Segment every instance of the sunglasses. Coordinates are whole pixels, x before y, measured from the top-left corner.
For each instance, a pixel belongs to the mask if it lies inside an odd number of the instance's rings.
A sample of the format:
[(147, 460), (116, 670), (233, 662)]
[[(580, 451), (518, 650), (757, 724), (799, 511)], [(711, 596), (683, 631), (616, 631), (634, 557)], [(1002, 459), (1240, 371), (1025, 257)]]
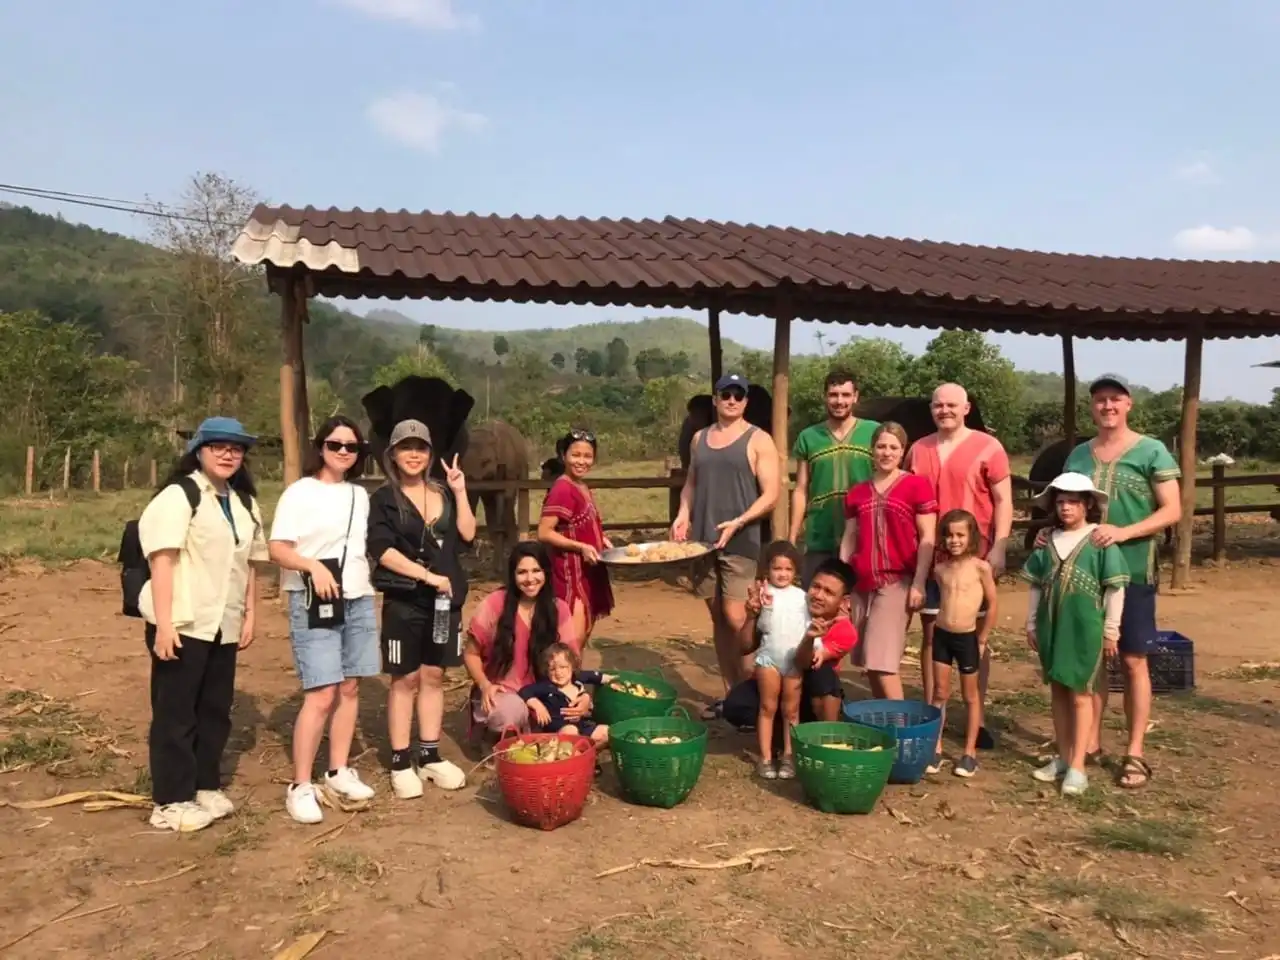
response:
[(324, 440), (323, 445), (324, 449), (330, 452), (337, 453), (341, 452), (355, 455), (360, 453), (363, 449), (363, 444), (357, 441), (348, 443), (332, 440)]
[(719, 398), (723, 401), (729, 401), (742, 402), (746, 397), (746, 392), (738, 388), (729, 388), (719, 392)]
[(586, 442), (592, 445), (596, 445), (597, 439), (593, 432), (583, 429), (573, 429), (568, 432), (567, 436), (571, 442)]

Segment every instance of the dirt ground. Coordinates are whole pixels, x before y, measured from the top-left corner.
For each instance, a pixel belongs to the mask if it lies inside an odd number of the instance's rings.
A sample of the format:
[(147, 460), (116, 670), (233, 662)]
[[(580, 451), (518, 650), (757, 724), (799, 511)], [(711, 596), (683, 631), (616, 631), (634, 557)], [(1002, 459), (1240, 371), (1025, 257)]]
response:
[[(376, 680), (364, 687), (358, 767), (381, 792), (368, 812), (329, 815), (319, 828), (295, 825), (282, 810), (290, 725), (299, 699), (280, 608), (265, 602), (256, 645), (242, 656), (227, 782), (240, 811), (229, 821), (189, 837), (150, 831), (142, 809), (0, 808), (0, 954), (4, 957), (236, 958), (273, 956), (303, 935), (328, 931), (310, 957), (350, 957), (372, 948), (470, 958), (781, 957), (818, 956), (1004, 958), (1234, 957), (1253, 960), (1280, 953), (1280, 825), (1272, 761), (1279, 753), (1275, 625), (1280, 614), (1275, 560), (1199, 570), (1196, 589), (1161, 599), (1161, 623), (1196, 640), (1197, 693), (1159, 699), (1148, 747), (1157, 777), (1146, 791), (1122, 792), (1099, 772), (1089, 797), (1066, 803), (1027, 775), (1048, 742), (1047, 703), (1019, 636), (1025, 591), (1004, 586), (989, 717), (1001, 740), (973, 782), (944, 774), (916, 787), (891, 786), (871, 816), (828, 817), (805, 805), (798, 784), (763, 784), (751, 778), (749, 738), (713, 723), (707, 766), (690, 800), (667, 812), (620, 801), (608, 762), (581, 820), (549, 834), (511, 825), (484, 769), (457, 795), (431, 790), (419, 801), (392, 800), (384, 776), (384, 685)], [(59, 570), (9, 569), (0, 587), (0, 804), (104, 787), (146, 793), (147, 664), (138, 623), (119, 617), (116, 569), (84, 562)], [(616, 617), (601, 626), (597, 650), (607, 667), (660, 666), (692, 705), (716, 691), (704, 607), (674, 585), (656, 582), (619, 584)], [(720, 859), (761, 847), (787, 849), (759, 857), (752, 867), (705, 870), (644, 865), (600, 879), (596, 874), (646, 858)], [(452, 692), (445, 754), (462, 761), (461, 687)], [(1120, 712), (1113, 702), (1107, 746), (1119, 750)], [(851, 696), (864, 695), (846, 669)]]

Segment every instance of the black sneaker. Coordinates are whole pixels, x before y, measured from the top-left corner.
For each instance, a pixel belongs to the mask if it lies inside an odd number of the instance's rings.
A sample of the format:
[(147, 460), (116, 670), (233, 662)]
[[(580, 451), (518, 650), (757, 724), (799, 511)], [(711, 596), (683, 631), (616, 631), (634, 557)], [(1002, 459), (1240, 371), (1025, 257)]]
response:
[(977, 740), (977, 748), (981, 750), (993, 750), (996, 746), (994, 737), (990, 731), (984, 726), (980, 728)]
[(965, 778), (972, 778), (978, 771), (978, 765), (975, 757), (971, 755), (965, 755), (955, 762), (953, 772), (955, 776)]

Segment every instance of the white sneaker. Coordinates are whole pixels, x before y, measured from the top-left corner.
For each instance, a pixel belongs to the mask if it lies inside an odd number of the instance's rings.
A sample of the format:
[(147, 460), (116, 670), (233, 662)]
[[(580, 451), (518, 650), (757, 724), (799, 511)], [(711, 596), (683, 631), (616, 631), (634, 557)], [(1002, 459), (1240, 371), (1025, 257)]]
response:
[(362, 782), (357, 771), (349, 767), (342, 767), (333, 775), (325, 774), (324, 785), (327, 789), (350, 801), (362, 802), (370, 800), (375, 796), (375, 790)]
[(149, 823), (154, 828), (179, 832), (195, 832), (209, 827), (213, 822), (214, 818), (209, 812), (194, 801), (186, 801), (154, 807)]
[(315, 788), (312, 783), (308, 782), (303, 784), (292, 785), (287, 789), (286, 798), (286, 810), (295, 822), (305, 824), (313, 824), (320, 823), (323, 819), (323, 814)]
[(1039, 782), (1052, 783), (1065, 776), (1068, 770), (1068, 764), (1060, 757), (1056, 757), (1033, 772), (1032, 777)]
[(419, 766), (418, 775), (422, 781), (430, 780), (442, 789), (450, 791), (460, 789), (465, 786), (466, 778), (462, 770), (450, 761), (442, 760), (435, 763)]
[(400, 770), (392, 770), (390, 774), (391, 783), (394, 795), (400, 799), (414, 799), (422, 796), (424, 791), (422, 781), (419, 776), (412, 768)]
[(225, 793), (220, 790), (201, 790), (196, 793), (195, 802), (208, 813), (215, 820), (222, 819), (232, 814), (235, 810), (234, 804)]

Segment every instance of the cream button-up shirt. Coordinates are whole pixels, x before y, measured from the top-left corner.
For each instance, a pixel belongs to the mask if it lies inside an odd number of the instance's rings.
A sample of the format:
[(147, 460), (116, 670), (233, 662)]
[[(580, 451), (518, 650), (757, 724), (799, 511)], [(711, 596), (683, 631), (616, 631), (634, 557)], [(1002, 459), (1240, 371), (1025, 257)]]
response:
[[(173, 585), (172, 624), (179, 635), (211, 642), (221, 633), (221, 643), (238, 643), (245, 613), (250, 563), (268, 562), (269, 556), (257, 502), (250, 514), (234, 491), (229, 491), (230, 520), (220, 504), (213, 485), (201, 470), (191, 474), (202, 495), (194, 516), (184, 490), (176, 483), (165, 488), (146, 506), (139, 520), (139, 536), (143, 552), (149, 558), (158, 551), (179, 550)], [(149, 580), (140, 593), (139, 608), (147, 622), (156, 623), (152, 584)]]

